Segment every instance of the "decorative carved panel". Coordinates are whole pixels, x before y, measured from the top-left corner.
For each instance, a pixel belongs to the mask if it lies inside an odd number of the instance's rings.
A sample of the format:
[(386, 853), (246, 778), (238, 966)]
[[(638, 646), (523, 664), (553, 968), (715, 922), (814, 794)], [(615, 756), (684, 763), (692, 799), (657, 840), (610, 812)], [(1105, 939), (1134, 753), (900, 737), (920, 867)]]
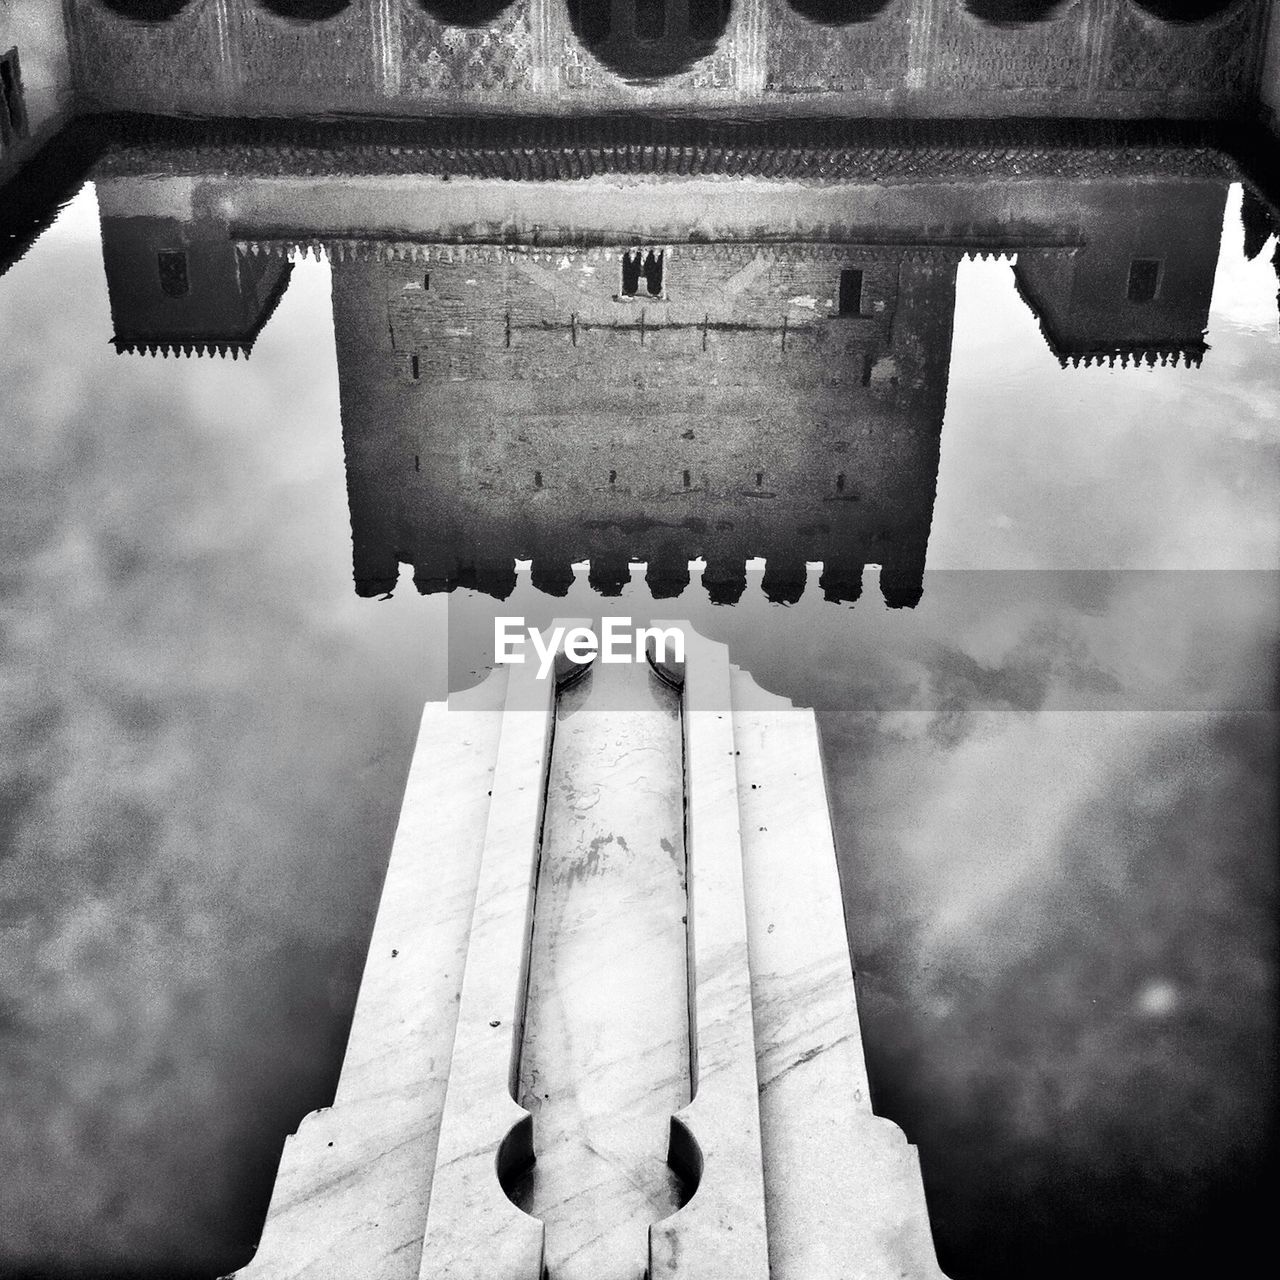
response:
[(929, 87), (948, 92), (1006, 90), (1066, 91), (1081, 89), (1088, 85), (1091, 5), (1084, 0), (1076, 0), (1051, 18), (1018, 26), (996, 26), (970, 14), (960, 0), (935, 6), (934, 30), (926, 76)]
[(270, 102), (272, 98), (295, 99), (312, 112), (379, 95), (373, 44), (373, 25), (369, 10), (375, 0), (355, 0), (343, 13), (320, 22), (296, 22), (274, 15), (253, 0), (230, 0), (231, 21), (237, 43), (242, 83), (252, 100)]
[(885, 11), (868, 21), (837, 27), (814, 23), (798, 15), (785, 0), (769, 0), (768, 18), (769, 26), (767, 92), (785, 94), (886, 92), (905, 88), (910, 52), (912, 0), (892, 0)]
[(447, 26), (435, 20), (410, 0), (402, 2), (400, 21), (402, 46), (401, 91), (407, 95), (455, 95), (529, 91), (532, 59), (529, 18), (530, 0), (516, 0), (488, 25), (472, 28)]
[(1129, 2), (1118, 5), (1104, 68), (1102, 89), (1131, 92), (1215, 98), (1244, 98), (1250, 93), (1258, 34), (1264, 6), (1256, 0), (1233, 9), (1219, 18), (1192, 24), (1170, 24), (1151, 17)]
[(95, 102), (120, 109), (159, 112), (217, 110), (222, 101), (223, 63), (217, 7), (213, 0), (197, 0), (171, 19), (157, 23), (137, 22), (113, 13), (95, 0), (70, 0), (68, 19), (74, 35), (78, 89)]

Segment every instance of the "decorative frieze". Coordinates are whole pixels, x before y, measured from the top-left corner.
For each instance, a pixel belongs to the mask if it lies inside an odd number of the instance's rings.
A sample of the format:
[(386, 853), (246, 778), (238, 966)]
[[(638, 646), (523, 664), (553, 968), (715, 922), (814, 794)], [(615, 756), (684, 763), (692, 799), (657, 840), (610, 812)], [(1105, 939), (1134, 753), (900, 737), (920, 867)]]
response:
[[(278, 16), (256, 0), (194, 0), (166, 21), (140, 22), (114, 13), (99, 0), (68, 0), (69, 30), (79, 86), (89, 101), (118, 108), (244, 116), (287, 113), (419, 114), (424, 108), (452, 113), (469, 110), (566, 113), (583, 110), (660, 109), (766, 104), (781, 111), (821, 109), (845, 116), (935, 115), (960, 117), (1029, 115), (1222, 117), (1248, 104), (1255, 95), (1266, 0), (1242, 0), (1201, 21), (1167, 22), (1127, 0), (1070, 0), (1029, 22), (997, 24), (977, 15), (961, 0), (896, 0), (846, 21), (814, 22), (784, 0), (739, 0), (729, 9), (723, 30), (677, 40), (684, 9), (674, 0), (664, 9), (670, 65), (650, 66), (654, 45), (610, 29), (603, 37), (572, 21), (567, 0), (516, 0), (467, 26), (415, 0), (355, 0), (324, 20), (298, 21)], [(632, 13), (624, 2), (614, 21)]]

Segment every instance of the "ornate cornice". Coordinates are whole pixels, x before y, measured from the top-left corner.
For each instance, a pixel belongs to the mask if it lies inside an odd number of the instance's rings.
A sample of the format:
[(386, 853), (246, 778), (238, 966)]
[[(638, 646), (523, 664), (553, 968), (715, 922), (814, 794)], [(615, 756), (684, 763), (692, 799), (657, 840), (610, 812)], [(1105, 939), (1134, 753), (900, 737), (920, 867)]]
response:
[[(377, 234), (335, 237), (292, 230), (246, 236), (234, 227), (232, 233), (237, 251), (245, 255), (295, 259), (313, 257), (317, 260), (421, 264), (555, 262), (568, 250), (579, 252), (590, 262), (612, 261), (619, 249), (632, 248), (630, 239), (615, 243), (585, 245), (573, 240), (553, 239), (537, 245), (417, 240)], [(1082, 245), (1078, 238), (1058, 241), (1026, 239), (1023, 244), (960, 244), (859, 238), (808, 242), (796, 239), (778, 242), (748, 240), (676, 242), (662, 247), (688, 251), (707, 260), (739, 260), (744, 250), (759, 258), (775, 261), (846, 260), (851, 253), (886, 253), (905, 260), (941, 260), (984, 259), (1012, 261), (1019, 249), (1030, 249), (1043, 254), (1074, 255)]]
[(1236, 167), (1223, 148), (1228, 138), (1218, 126), (1177, 123), (1019, 120), (1003, 121), (779, 119), (746, 120), (673, 118), (635, 115), (561, 118), (467, 117), (420, 120), (181, 119), (145, 116), (116, 116), (110, 147), (97, 169), (103, 175), (143, 173), (220, 173), (249, 176), (416, 175), (542, 182), (630, 174), (664, 178), (738, 176), (820, 183), (851, 181), (898, 182), (990, 177), (1052, 179), (1137, 175), (1235, 178)]

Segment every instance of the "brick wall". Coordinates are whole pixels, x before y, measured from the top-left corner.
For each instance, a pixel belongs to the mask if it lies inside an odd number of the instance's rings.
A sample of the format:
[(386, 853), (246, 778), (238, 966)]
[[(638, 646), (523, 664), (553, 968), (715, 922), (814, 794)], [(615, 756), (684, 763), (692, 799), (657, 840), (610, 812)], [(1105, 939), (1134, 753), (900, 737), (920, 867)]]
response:
[[(682, 245), (671, 254), (668, 304), (614, 302), (613, 262), (598, 254), (590, 321), (565, 306), (579, 284), (552, 285), (510, 260), (431, 265), (428, 289), (420, 264), (347, 263), (334, 265), (335, 318), (358, 583), (393, 580), (397, 560), (416, 565), (422, 577), (444, 582), (477, 557), (503, 564), (518, 556), (561, 565), (584, 558), (742, 561), (755, 555), (922, 567), (932, 507), (949, 356), (955, 258), (858, 249), (770, 251), (757, 259), (750, 245), (729, 252)], [(864, 273), (864, 317), (833, 317), (840, 268), (859, 263)], [(589, 251), (569, 251), (551, 268), (570, 279), (591, 264)]]

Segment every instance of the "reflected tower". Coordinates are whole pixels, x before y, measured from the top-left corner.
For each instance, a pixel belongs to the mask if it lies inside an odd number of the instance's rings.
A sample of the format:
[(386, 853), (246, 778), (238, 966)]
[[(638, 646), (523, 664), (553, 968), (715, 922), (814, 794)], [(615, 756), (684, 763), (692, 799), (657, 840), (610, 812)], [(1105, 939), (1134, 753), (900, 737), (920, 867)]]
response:
[(380, 246), (376, 258), (334, 263), (334, 303), (357, 588), (364, 595), (390, 590), (405, 562), (422, 592), (470, 585), (500, 597), (511, 591), (513, 561), (529, 558), (541, 586), (565, 581), (572, 561), (591, 560), (593, 584), (605, 595), (619, 590), (629, 560), (647, 561), (654, 594), (678, 595), (692, 558), (706, 557), (710, 582), (728, 599), (752, 556), (769, 560), (766, 588), (780, 600), (803, 587), (805, 561), (823, 560), (833, 597), (855, 599), (864, 562), (882, 563), (895, 605), (918, 600), (932, 513), (949, 354), (957, 254), (848, 245), (686, 244), (626, 246)]

